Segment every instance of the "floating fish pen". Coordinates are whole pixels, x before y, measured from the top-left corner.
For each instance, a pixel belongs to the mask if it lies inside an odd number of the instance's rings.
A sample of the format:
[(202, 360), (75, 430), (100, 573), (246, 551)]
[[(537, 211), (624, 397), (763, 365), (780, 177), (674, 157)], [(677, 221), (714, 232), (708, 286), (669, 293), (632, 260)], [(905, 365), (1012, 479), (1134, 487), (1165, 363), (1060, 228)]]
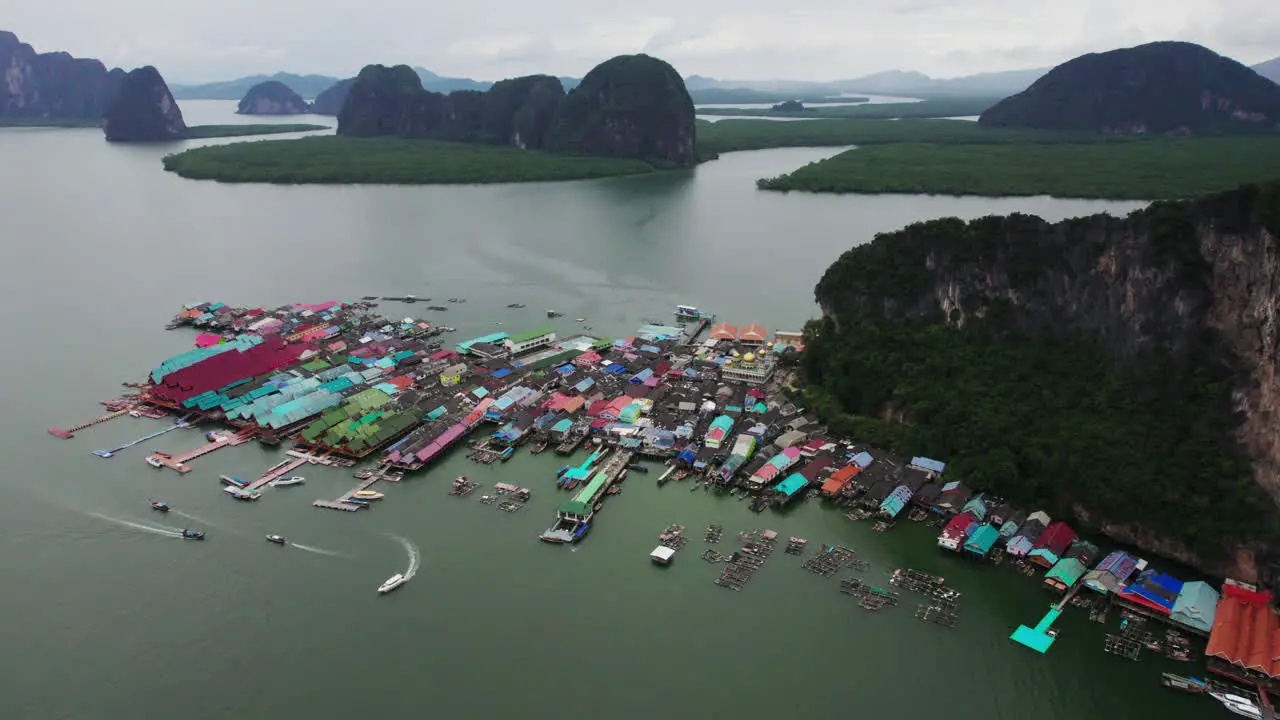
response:
[(775, 548), (777, 533), (771, 530), (740, 532), (741, 549), (730, 556), (725, 567), (715, 580), (715, 584), (738, 592), (751, 580), (754, 575), (765, 563)]
[(804, 550), (807, 545), (807, 539), (794, 537), (789, 537), (789, 541), (787, 545), (784, 549), (785, 553), (793, 555), (802, 555)]
[(472, 452), (467, 455), (468, 459), (483, 464), (491, 464), (497, 461), (503, 454), (507, 448), (497, 448), (492, 446), (487, 439), (476, 443), (472, 445)]
[(710, 544), (716, 544), (720, 542), (724, 529), (722, 524), (714, 523), (708, 526), (705, 534), (704, 541)]
[(711, 563), (716, 563), (727, 562), (730, 558), (713, 549), (708, 549), (703, 552), (701, 556), (704, 561)]
[(919, 604), (916, 609), (915, 617), (923, 622), (929, 622), (953, 630), (958, 622), (958, 614), (953, 606), (943, 604)]
[(1143, 648), (1141, 641), (1121, 635), (1108, 634), (1104, 642), (1104, 651), (1108, 653), (1129, 659), (1135, 661), (1139, 660), (1140, 655)]
[(941, 602), (953, 605), (957, 603), (962, 593), (953, 588), (946, 586), (944, 578), (912, 569), (899, 568), (895, 570), (889, 581), (891, 585), (922, 594)]
[(464, 476), (454, 479), (448, 492), (448, 495), (464, 497), (469, 495), (480, 487), (481, 483), (469, 480)]
[(867, 585), (862, 579), (851, 576), (841, 580), (839, 586), (840, 592), (847, 594), (856, 596), (861, 594), (863, 590)]
[(878, 532), (886, 532), (894, 527), (895, 523), (890, 521), (878, 521), (872, 526), (872, 530)]
[(852, 560), (854, 556), (854, 551), (842, 546), (825, 546), (823, 550), (806, 560), (802, 567), (809, 571), (824, 577), (829, 577), (835, 574)]
[(524, 503), (518, 502), (508, 499), (503, 499), (498, 505), (498, 509), (511, 513), (516, 512), (524, 507)]
[(660, 543), (661, 545), (677, 551), (683, 548), (687, 544), (688, 539), (684, 534), (685, 529), (683, 525), (673, 524), (667, 527), (659, 536)]
[(885, 607), (897, 606), (900, 601), (900, 595), (896, 592), (873, 586), (858, 578), (850, 576), (840, 581), (840, 592), (855, 598), (859, 600), (859, 606), (868, 611), (877, 611)]
[(859, 572), (864, 572), (869, 569), (871, 564), (868, 560), (855, 558), (848, 562), (847, 569)]
[(861, 521), (872, 517), (873, 513), (872, 511), (864, 508), (857, 508), (852, 511), (845, 514), (846, 518), (853, 521)]
[(909, 521), (916, 522), (922, 522), (929, 518), (929, 512), (922, 508), (916, 507), (910, 510), (907, 517)]

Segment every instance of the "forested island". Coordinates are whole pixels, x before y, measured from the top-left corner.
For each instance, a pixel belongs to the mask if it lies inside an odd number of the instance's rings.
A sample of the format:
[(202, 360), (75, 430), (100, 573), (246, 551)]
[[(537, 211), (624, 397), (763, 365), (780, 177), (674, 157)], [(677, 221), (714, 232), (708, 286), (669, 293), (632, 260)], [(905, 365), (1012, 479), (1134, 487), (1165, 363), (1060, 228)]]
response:
[(185, 177), (241, 182), (310, 183), (477, 183), (581, 179), (690, 167), (697, 162), (693, 105), (679, 75), (666, 62), (644, 55), (617, 56), (597, 66), (567, 95), (559, 78), (543, 74), (500, 81), (485, 91), (456, 91), (446, 95), (425, 90), (417, 73), (407, 66), (367, 65), (349, 86), (338, 117), (337, 137), (205, 148), (166, 158), (164, 167)]
[(1280, 458), (1268, 412), (1280, 391), (1272, 366), (1278, 333), (1271, 314), (1280, 300), (1274, 278), (1280, 270), (1280, 182), (1184, 201), (1159, 202), (1124, 219), (1101, 215), (1051, 224), (1027, 215), (918, 223), (848, 251), (828, 269), (814, 291), (824, 317), (808, 324), (800, 366), (807, 403), (822, 414), (834, 431), (910, 454), (949, 458), (948, 475), (999, 493), (1021, 506), (1043, 508), (1149, 550), (1219, 573), (1242, 578), (1272, 573), (1278, 539), (1276, 498), (1280, 496)]
[(1077, 136), (1064, 136), (1053, 141), (1035, 140), (1000, 143), (956, 142), (902, 142), (857, 148), (810, 164), (780, 176), (757, 180), (758, 187), (767, 190), (845, 193), (915, 193), (996, 196), (1050, 195), (1058, 197), (1124, 199), (1185, 198), (1235, 187), (1242, 183), (1267, 181), (1280, 175), (1280, 137), (1158, 138), (1135, 139), (1101, 138), (1085, 141)]

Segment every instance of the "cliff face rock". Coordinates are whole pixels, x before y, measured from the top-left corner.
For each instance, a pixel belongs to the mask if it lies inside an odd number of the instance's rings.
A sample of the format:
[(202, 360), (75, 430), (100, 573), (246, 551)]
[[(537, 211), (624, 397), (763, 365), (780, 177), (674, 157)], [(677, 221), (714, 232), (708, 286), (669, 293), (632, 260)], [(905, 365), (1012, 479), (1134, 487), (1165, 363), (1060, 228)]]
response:
[(1180, 42), (1157, 42), (1130, 48), (1084, 55), (1055, 67), (1026, 90), (1003, 100), (980, 115), (979, 124), (994, 127), (1018, 127), (1119, 134), (1188, 134), (1195, 135), (1276, 131), (1280, 123), (1280, 87), (1239, 63), (1196, 44)]
[(144, 66), (128, 73), (103, 117), (103, 128), (107, 141), (135, 142), (177, 140), (185, 136), (186, 128), (181, 111), (159, 72), (153, 66)]
[(286, 115), (305, 114), (310, 111), (310, 105), (297, 93), (280, 81), (267, 81), (253, 86), (238, 103), (237, 114), (252, 115)]
[(423, 89), (419, 75), (409, 66), (367, 65), (350, 85), (338, 116), (338, 135), (355, 137), (393, 136), (505, 145), (534, 150), (656, 160), (679, 166), (693, 165), (695, 131), (692, 103), (679, 75), (668, 64), (645, 55), (618, 57), (600, 65), (567, 97), (560, 79), (547, 75), (533, 75), (501, 81), (484, 91), (462, 89), (445, 95)]
[(355, 78), (347, 78), (336, 83), (318, 94), (312, 104), (311, 110), (313, 114), (337, 116), (345, 103), (351, 87), (355, 83)]
[[(1218, 428), (1229, 435), (1247, 463), (1247, 475), (1280, 506), (1280, 312), (1280, 182), (1187, 201), (1159, 203), (1121, 219), (1100, 215), (1051, 224), (1032, 216), (989, 217), (966, 223), (955, 218), (914, 225), (846, 253), (826, 272), (815, 293), (825, 316), (846, 329), (872, 317), (892, 321), (916, 319), (962, 327), (981, 318), (1000, 317), (1023, 335), (1087, 339), (1118, 369), (1146, 358), (1158, 358), (1190, 373), (1212, 373), (1211, 366), (1226, 369), (1227, 420)], [(1075, 505), (1076, 516), (1120, 540), (1210, 571), (1251, 580), (1259, 573), (1276, 577), (1274, 542), (1241, 541), (1222, 558), (1195, 552), (1176, 540), (1145, 527), (1141, 517), (1113, 517), (1082, 500)], [(892, 270), (892, 275), (859, 270), (871, 264)], [(1258, 510), (1274, 516), (1275, 506)]]
[(369, 137), (402, 135), (401, 127), (410, 124), (414, 103), (424, 92), (419, 77), (410, 67), (403, 65), (388, 67), (381, 65), (370, 65), (363, 68), (349, 88), (346, 100), (338, 114), (338, 135), (357, 137)]
[(108, 70), (99, 60), (75, 58), (63, 52), (37, 54), (31, 46), (23, 43), (12, 32), (0, 31), (0, 119), (99, 120), (126, 74), (118, 69)]
[(695, 143), (696, 133), (693, 103), (680, 75), (667, 62), (642, 54), (615, 57), (593, 68), (566, 98), (558, 115), (548, 148), (556, 152), (661, 160), (682, 167), (692, 167), (696, 162)]

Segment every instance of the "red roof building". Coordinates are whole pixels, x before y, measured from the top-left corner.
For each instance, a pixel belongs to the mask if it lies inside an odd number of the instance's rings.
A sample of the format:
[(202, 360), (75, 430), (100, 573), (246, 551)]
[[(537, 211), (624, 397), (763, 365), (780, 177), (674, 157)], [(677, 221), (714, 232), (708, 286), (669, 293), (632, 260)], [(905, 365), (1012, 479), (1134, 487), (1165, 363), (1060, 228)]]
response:
[(736, 340), (738, 335), (738, 330), (735, 326), (725, 322), (721, 322), (713, 327), (710, 332), (710, 338), (718, 340)]
[(744, 343), (748, 343), (763, 344), (767, 337), (767, 331), (761, 326), (755, 323), (751, 323), (741, 328), (737, 339)]
[(1217, 606), (1211, 633), (1205, 651), (1206, 656), (1224, 661), (1243, 670), (1263, 674), (1272, 679), (1280, 678), (1280, 617), (1270, 603), (1273, 594), (1269, 591), (1259, 592), (1229, 580), (1223, 587), (1223, 592)]
[(233, 350), (214, 355), (189, 366), (165, 375), (162, 381), (151, 389), (151, 394), (160, 401), (178, 403), (205, 392), (218, 390), (240, 380), (266, 374), (294, 364), (309, 347), (302, 344), (287, 344), (276, 335), (245, 351)]

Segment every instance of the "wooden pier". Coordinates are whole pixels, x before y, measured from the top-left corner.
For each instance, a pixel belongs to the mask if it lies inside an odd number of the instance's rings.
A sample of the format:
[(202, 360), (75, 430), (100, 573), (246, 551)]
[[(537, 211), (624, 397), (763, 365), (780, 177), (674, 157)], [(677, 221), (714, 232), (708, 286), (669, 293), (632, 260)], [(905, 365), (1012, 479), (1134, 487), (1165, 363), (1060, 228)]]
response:
[[(321, 508), (353, 512), (368, 507), (366, 504), (358, 504), (352, 501), (356, 493), (368, 489), (380, 481), (387, 481), (391, 482), (400, 480), (400, 475), (390, 472), (390, 465), (382, 465), (364, 478), (352, 489), (335, 500), (317, 500), (313, 502), (313, 506)], [(326, 458), (316, 458), (317, 462), (323, 463)]]
[(234, 434), (225, 434), (213, 441), (207, 443), (188, 452), (177, 455), (156, 451), (147, 457), (147, 462), (156, 461), (161, 465), (174, 470), (181, 474), (186, 474), (192, 470), (187, 463), (224, 447), (239, 445), (249, 441), (253, 436), (253, 431), (242, 431)]
[(132, 408), (126, 408), (111, 412), (89, 421), (65, 429), (53, 427), (48, 428), (47, 431), (51, 434), (64, 439), (71, 439), (75, 433), (91, 427), (128, 414)]
[(258, 490), (266, 486), (272, 481), (288, 474), (299, 467), (313, 461), (308, 457), (292, 457), (278, 463), (261, 476), (248, 484), (245, 488), (248, 491)]
[(349, 503), (318, 499), (312, 502), (314, 507), (337, 510), (347, 512), (355, 512), (363, 508), (364, 506)]

